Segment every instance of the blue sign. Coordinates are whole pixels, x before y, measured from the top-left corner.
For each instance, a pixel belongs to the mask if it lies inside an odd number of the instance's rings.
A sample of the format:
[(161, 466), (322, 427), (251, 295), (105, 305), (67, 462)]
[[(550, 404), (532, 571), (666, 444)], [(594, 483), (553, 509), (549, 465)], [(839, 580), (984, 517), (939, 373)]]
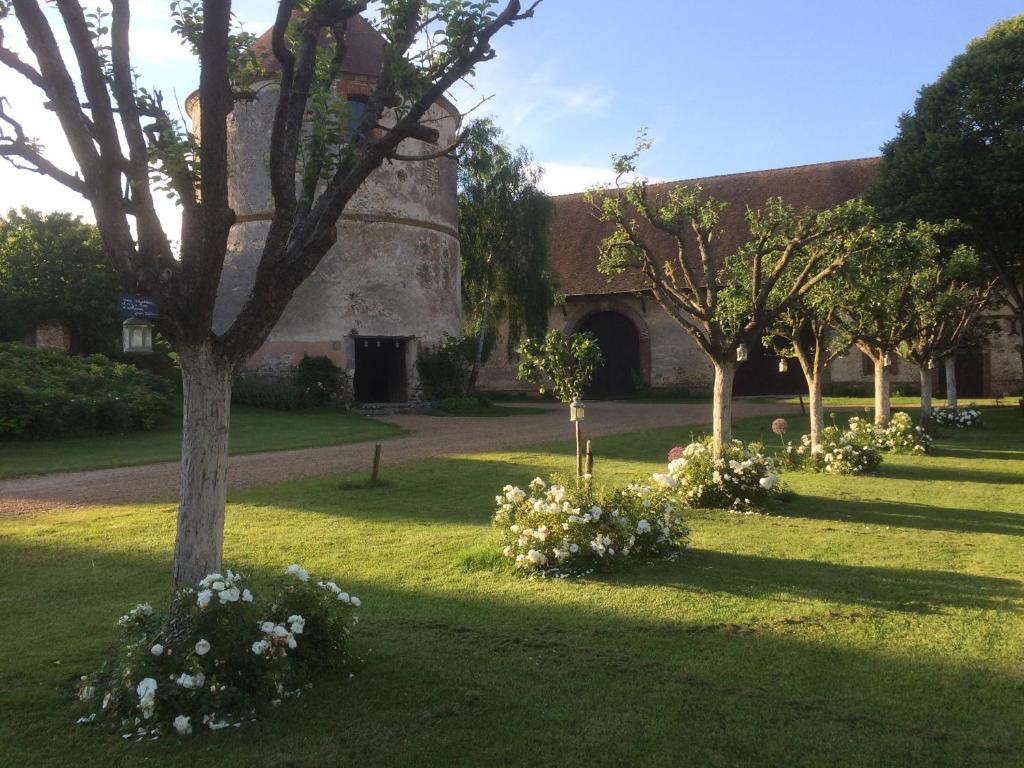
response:
[(120, 308), (123, 316), (128, 317), (134, 317), (142, 319), (155, 319), (159, 317), (159, 308), (157, 304), (153, 299), (142, 296), (121, 295), (119, 299)]

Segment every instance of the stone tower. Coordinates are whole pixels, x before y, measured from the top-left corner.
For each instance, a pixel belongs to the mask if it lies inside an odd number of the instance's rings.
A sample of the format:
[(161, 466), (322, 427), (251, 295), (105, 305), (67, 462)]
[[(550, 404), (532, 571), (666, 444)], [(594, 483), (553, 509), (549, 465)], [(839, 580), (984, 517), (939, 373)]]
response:
[[(428, 160), (387, 162), (372, 174), (347, 207), (338, 224), (338, 240), (308, 280), (300, 287), (268, 339), (248, 363), (247, 370), (271, 373), (285, 372), (296, 365), (304, 354), (328, 356), (352, 376), (357, 400), (368, 402), (402, 402), (417, 395), (415, 361), (419, 348), (462, 333), (455, 160), (446, 158)], [(267, 71), (266, 80), (254, 85), (257, 100), (237, 105), (229, 120), (230, 202), (238, 217), (229, 237), (227, 258), (219, 290), (215, 318), (217, 331), (225, 330), (248, 296), (268, 228), (272, 209), (268, 169), (270, 134), (276, 99), (270, 29), (255, 44)], [(349, 22), (346, 55), (338, 85), (353, 114), (360, 113), (380, 71), (384, 42), (376, 31), (357, 16)], [(440, 131), (439, 147), (452, 143), (459, 126), (459, 112), (445, 100), (434, 105), (424, 119)], [(407, 139), (400, 148), (401, 154), (416, 155), (436, 151), (438, 147)], [(193, 96), (186, 104), (194, 125), (198, 125), (199, 105)]]

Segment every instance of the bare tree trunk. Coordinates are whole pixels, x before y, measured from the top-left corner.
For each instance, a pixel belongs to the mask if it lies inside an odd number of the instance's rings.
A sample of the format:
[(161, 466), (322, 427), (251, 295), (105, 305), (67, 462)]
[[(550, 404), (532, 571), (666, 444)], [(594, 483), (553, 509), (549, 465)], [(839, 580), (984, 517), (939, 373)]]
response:
[(232, 375), (231, 366), (208, 344), (192, 347), (183, 346), (179, 351), (183, 381), (183, 415), (181, 485), (172, 579), (175, 588), (196, 583), (206, 575), (221, 570), (227, 482), (228, 445)]
[(713, 395), (713, 450), (716, 458), (721, 455), (722, 446), (731, 439), (732, 413), (732, 393), (735, 374), (737, 366), (736, 361), (719, 361), (715, 360), (713, 364), (715, 373)]
[(931, 418), (933, 409), (932, 399), (933, 395), (932, 371), (927, 364), (919, 365), (921, 400), (921, 407), (920, 422), (923, 427)]
[(885, 355), (880, 353), (873, 361), (874, 365), (874, 423), (883, 425), (888, 424), (891, 415), (890, 396), (890, 387), (889, 372), (884, 363)]
[(824, 421), (821, 373), (819, 372), (807, 378), (809, 397), (810, 435), (812, 449), (820, 444)]
[(489, 317), (490, 301), (489, 294), (485, 293), (482, 301), (480, 325), (479, 325), (477, 345), (474, 360), (469, 379), (468, 388), (471, 393), (475, 390), (477, 380), (482, 361), (488, 319)]
[(944, 358), (944, 364), (946, 388), (946, 399), (948, 408), (957, 408), (958, 402), (956, 367), (956, 355), (951, 355)]

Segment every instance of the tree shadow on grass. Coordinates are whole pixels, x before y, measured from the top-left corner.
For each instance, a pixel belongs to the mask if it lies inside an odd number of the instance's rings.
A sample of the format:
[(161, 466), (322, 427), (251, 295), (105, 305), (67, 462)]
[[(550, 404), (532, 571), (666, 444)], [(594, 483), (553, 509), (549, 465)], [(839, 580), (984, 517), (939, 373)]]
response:
[(1024, 471), (997, 471), (975, 468), (970, 465), (953, 466), (937, 466), (929, 464), (897, 465), (890, 463), (882, 463), (881, 476), (907, 480), (926, 481), (965, 482), (990, 484), (1024, 484)]
[(780, 507), (778, 514), (785, 517), (799, 517), (818, 520), (828, 520), (961, 533), (983, 533), (1013, 536), (1024, 536), (1024, 514), (995, 511), (940, 507), (913, 502), (892, 502), (874, 499), (866, 500), (855, 500), (799, 495), (790, 502)]
[[(12, 648), (26, 653), (2, 672), (5, 685), (21, 706), (9, 708), (0, 725), (11, 738), (0, 750), (18, 750), (34, 766), (100, 766), (132, 762), (217, 768), (238, 765), (424, 766), (562, 764), (570, 741), (574, 764), (599, 766), (734, 765), (1018, 765), (1024, 731), (1018, 678), (985, 663), (961, 663), (915, 639), (943, 626), (944, 617), (899, 615), (895, 622), (881, 609), (905, 611), (883, 593), (890, 588), (952, 594), (954, 604), (991, 608), (1009, 581), (963, 577), (694, 551), (674, 563), (634, 570), (602, 582), (544, 583), (503, 576), (408, 586), (362, 578), (337, 561), (331, 575), (365, 600), (351, 648), (363, 661), (346, 673), (318, 675), (311, 690), (235, 730), (126, 746), (117, 734), (70, 726), (70, 708), (54, 695), (54, 680), (93, 670), (116, 635), (112, 619), (138, 598), (158, 604), (166, 586), (167, 560), (128, 553), (109, 554), (43, 542), (0, 541), (0, 556), (20, 569), (11, 618), (37, 631), (14, 634)], [(866, 590), (871, 611), (802, 603), (780, 620), (768, 598), (783, 591), (813, 599), (845, 601)], [(258, 581), (276, 573), (275, 567), (255, 561), (246, 570)], [(723, 606), (704, 591), (751, 599), (737, 606)], [(647, 583), (680, 587), (667, 595), (641, 590)], [(241, 541), (241, 551), (253, 551), (256, 541)]]
[(720, 592), (757, 599), (769, 599), (781, 595), (794, 595), (807, 599), (871, 606), (899, 612), (928, 613), (948, 607), (1021, 611), (1020, 601), (1024, 600), (1024, 584), (1016, 580), (940, 571), (855, 565), (695, 549), (688, 551), (670, 566), (659, 568), (634, 568), (610, 578), (611, 581), (639, 584), (660, 584), (690, 591)]

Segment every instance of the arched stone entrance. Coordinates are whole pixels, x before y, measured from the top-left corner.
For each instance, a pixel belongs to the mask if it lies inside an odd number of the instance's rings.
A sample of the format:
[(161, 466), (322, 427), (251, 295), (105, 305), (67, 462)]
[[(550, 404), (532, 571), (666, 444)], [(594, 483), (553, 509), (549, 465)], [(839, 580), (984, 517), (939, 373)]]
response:
[(576, 331), (594, 333), (605, 360), (595, 374), (588, 396), (603, 398), (623, 397), (633, 393), (644, 380), (641, 359), (641, 336), (635, 324), (626, 316), (616, 311), (604, 310), (590, 315), (577, 326)]

